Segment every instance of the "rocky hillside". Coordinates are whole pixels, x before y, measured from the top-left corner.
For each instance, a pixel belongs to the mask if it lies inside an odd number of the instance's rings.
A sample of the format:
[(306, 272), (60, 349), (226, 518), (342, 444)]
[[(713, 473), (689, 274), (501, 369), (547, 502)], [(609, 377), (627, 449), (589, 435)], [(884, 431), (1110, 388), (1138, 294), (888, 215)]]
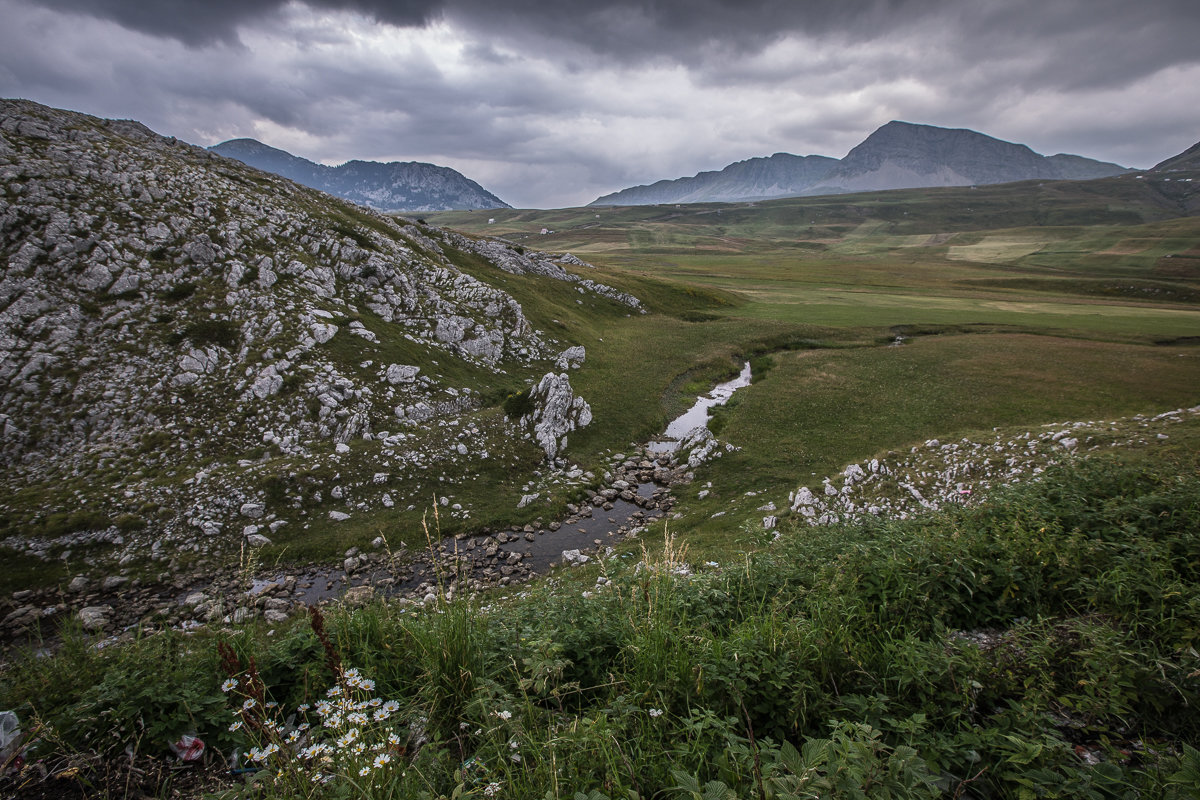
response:
[(626, 189), (597, 199), (590, 205), (633, 205), (696, 202), (721, 202), (907, 188), (993, 184), (1032, 179), (1055, 180), (1080, 180), (1107, 177), (1131, 172), (1124, 167), (1073, 155), (1042, 156), (1023, 145), (1005, 142), (974, 131), (892, 121), (877, 130), (840, 160), (821, 156), (798, 157), (784, 153), (736, 163), (723, 170)]
[[(20, 101), (0, 101), (0, 454), (0, 544), (12, 569), (156, 575), (160, 569), (213, 568), (245, 544), (296, 541), (385, 524), (379, 514), (441, 500), (447, 523), (471, 517), (473, 497), (506, 498), (501, 483), (546, 460), (561, 467), (565, 435), (589, 418), (585, 402), (573, 396), (566, 372), (584, 363), (584, 349), (533, 328), (518, 300), (459, 267), (470, 262), (476, 276), (524, 275), (523, 280), (571, 284), (572, 301), (617, 309), (623, 315), (640, 309), (637, 299), (568, 271), (552, 257), (375, 214), (205, 150), (157, 135), (136, 122), (103, 120)], [(496, 386), (513, 392), (558, 372), (551, 395), (508, 417), (501, 411)]]
[(355, 203), (384, 211), (411, 212), (504, 208), (511, 207), (494, 195), (453, 169), (423, 162), (395, 162), (383, 163), (354, 160), (336, 167), (330, 167), (301, 158), (251, 139), (234, 139), (208, 148), (217, 153)]

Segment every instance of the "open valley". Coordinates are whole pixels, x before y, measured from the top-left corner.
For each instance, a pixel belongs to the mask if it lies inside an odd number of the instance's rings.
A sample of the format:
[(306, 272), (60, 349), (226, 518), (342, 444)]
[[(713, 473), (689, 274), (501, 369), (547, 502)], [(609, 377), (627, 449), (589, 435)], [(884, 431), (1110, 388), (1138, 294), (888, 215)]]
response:
[[(0, 430), (0, 617), (5, 646), (0, 698), (20, 715), (23, 744), (7, 751), (0, 788), (16, 797), (118, 796), (121, 769), (138, 769), (138, 791), (210, 796), (325, 797), (325, 778), (357, 797), (925, 797), (1188, 797), (1200, 758), (1200, 182), (1192, 163), (1089, 180), (1043, 180), (719, 203), (383, 214), (128, 123), (6, 100), (0, 107)], [(696, 426), (667, 427), (705, 394), (740, 375)]]

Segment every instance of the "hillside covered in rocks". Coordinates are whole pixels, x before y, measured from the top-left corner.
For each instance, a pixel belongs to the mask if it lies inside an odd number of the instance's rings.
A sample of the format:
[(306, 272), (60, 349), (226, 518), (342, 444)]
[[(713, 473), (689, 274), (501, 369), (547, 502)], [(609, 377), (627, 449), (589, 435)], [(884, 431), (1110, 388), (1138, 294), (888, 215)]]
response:
[[(637, 298), (569, 272), (587, 265), (377, 214), (125, 121), (103, 120), (19, 100), (0, 103), (0, 447), (0, 542), (17, 570), (138, 580), (162, 579), (178, 570), (212, 568), (243, 547), (316, 537), (319, 531), (354, 530), (373, 514), (441, 501), (447, 522), (471, 517), (470, 492), (461, 483), (503, 475), (515, 481), (541, 463), (561, 469), (567, 433), (590, 419), (586, 401), (573, 395), (567, 372), (586, 363), (583, 348), (534, 328), (517, 299), (478, 276), (508, 274), (569, 287), (575, 302), (617, 307), (622, 315), (642, 311)], [(548, 390), (514, 416), (499, 409), (503, 396), (540, 383)]]

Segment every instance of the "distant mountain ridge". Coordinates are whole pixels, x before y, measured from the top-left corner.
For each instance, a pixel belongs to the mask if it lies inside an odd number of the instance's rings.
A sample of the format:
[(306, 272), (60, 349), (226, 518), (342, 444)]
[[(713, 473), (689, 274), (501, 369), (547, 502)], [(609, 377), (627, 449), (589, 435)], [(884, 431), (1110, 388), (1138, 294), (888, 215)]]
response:
[(336, 167), (325, 166), (291, 154), (253, 139), (245, 138), (226, 141), (207, 149), (219, 154), (338, 197), (383, 211), (423, 212), (511, 207), (476, 183), (453, 169), (422, 162), (377, 162), (353, 160)]
[(769, 157), (754, 158), (732, 164), (722, 170), (702, 172), (693, 177), (659, 181), (650, 185), (632, 187), (597, 199), (590, 205), (641, 205), (682, 202), (708, 202), (718, 198), (722, 200), (749, 200), (798, 194), (821, 179), (838, 163), (838, 159), (822, 156), (800, 156), (784, 153), (777, 153)]
[(1157, 164), (1149, 171), (1156, 172), (1181, 171), (1186, 170), (1190, 171), (1200, 169), (1200, 141), (1184, 151)]
[(948, 129), (893, 120), (882, 126), (840, 160), (818, 155), (800, 157), (784, 153), (737, 162), (722, 170), (630, 188), (598, 198), (590, 205), (631, 205), (694, 202), (724, 202), (893, 189), (992, 184), (1032, 179), (1079, 180), (1113, 176), (1133, 171), (1122, 166), (1068, 154), (1042, 156), (1025, 145), (1010, 143), (967, 129)]

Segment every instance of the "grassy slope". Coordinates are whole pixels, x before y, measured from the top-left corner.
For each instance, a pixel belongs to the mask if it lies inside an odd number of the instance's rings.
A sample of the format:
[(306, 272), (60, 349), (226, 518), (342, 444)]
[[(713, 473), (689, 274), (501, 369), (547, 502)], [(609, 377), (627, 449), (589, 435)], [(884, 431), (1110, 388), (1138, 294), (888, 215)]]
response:
[[(780, 349), (766, 378), (740, 394), (722, 418), (722, 437), (743, 449), (701, 470), (700, 480), (715, 486), (707, 500), (686, 499), (675, 529), (716, 550), (729, 546), (741, 521), (766, 499), (759, 492), (781, 505), (789, 489), (890, 448), (979, 429), (1164, 410), (1200, 401), (1200, 351), (1162, 344), (1200, 336), (1200, 218), (1178, 216), (1178, 185), (1131, 177), (1104, 181), (1009, 185), (976, 189), (918, 190), (758, 203), (488, 212), (497, 222), (466, 212), (436, 215), (437, 222), (553, 250), (569, 250), (600, 266), (598, 279), (655, 297), (662, 279), (738, 298), (682, 313), (668, 300), (648, 303), (658, 313), (592, 335), (587, 366), (574, 381), (597, 409), (598, 426), (576, 439), (578, 446), (622, 446), (609, 422), (616, 413), (635, 439), (651, 431), (745, 355)], [(882, 347), (899, 332), (910, 338), (901, 348)]]

